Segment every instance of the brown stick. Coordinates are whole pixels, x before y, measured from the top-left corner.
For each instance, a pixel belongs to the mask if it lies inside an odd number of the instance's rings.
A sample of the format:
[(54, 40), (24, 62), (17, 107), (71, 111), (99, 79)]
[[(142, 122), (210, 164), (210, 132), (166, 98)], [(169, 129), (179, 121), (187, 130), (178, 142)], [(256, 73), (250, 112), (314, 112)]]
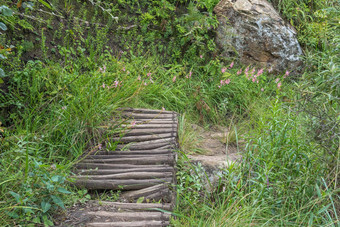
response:
[(154, 179), (167, 178), (171, 178), (172, 176), (172, 172), (131, 172), (127, 173), (123, 173), (106, 175), (86, 175), (76, 176), (77, 180), (88, 180), (86, 179), (95, 180), (105, 180), (124, 179)]
[(172, 164), (174, 163), (174, 159), (173, 157), (165, 156), (157, 156), (159, 157), (155, 157), (139, 158), (140, 157), (134, 158), (129, 158), (109, 159), (84, 159), (84, 162), (89, 163), (94, 163), (113, 164), (130, 164), (141, 165), (160, 164)]
[(114, 151), (101, 151), (95, 152), (90, 156), (96, 156), (113, 155), (144, 155), (161, 154), (165, 154), (172, 153), (174, 152), (170, 150), (172, 149), (154, 149), (152, 150), (128, 150), (118, 151), (120, 150)]
[(162, 179), (158, 179), (136, 180), (105, 180), (107, 181), (101, 180), (78, 180), (72, 184), (78, 187), (82, 188), (86, 188), (92, 190), (100, 189), (117, 190), (127, 190), (140, 189), (148, 187), (164, 182), (171, 182), (172, 178), (166, 178)]
[(147, 141), (157, 140), (161, 139), (170, 138), (175, 138), (177, 134), (178, 133), (174, 132), (172, 133), (168, 133), (153, 135), (147, 135), (135, 136), (131, 136), (115, 137), (110, 140), (114, 141), (118, 141), (124, 143), (138, 142)]
[(160, 209), (168, 211), (171, 211), (173, 207), (172, 206), (170, 203), (161, 204), (157, 203), (125, 203), (115, 202), (103, 201), (97, 202), (99, 201), (93, 201), (93, 202), (102, 204), (103, 205), (109, 206), (116, 209), (127, 210), (148, 210), (152, 211), (155, 209)]
[(149, 168), (156, 168), (171, 167), (168, 165), (140, 165), (122, 164), (108, 164), (90, 163), (78, 163), (77, 165), (76, 163), (76, 168), (81, 169), (120, 169), (129, 169), (136, 168), (140, 169)]
[(134, 199), (147, 196), (148, 195), (152, 194), (163, 189), (165, 189), (169, 187), (168, 184), (164, 183), (160, 184), (146, 188), (139, 190), (137, 190), (129, 192), (124, 193), (121, 195), (123, 198)]
[(139, 172), (139, 171), (146, 172), (174, 172), (174, 168), (169, 166), (170, 167), (160, 167), (154, 168), (150, 167), (142, 168), (122, 169), (107, 169), (91, 170), (77, 169), (73, 171), (74, 173), (82, 175), (88, 174), (91, 175), (99, 175), (118, 174), (122, 173)]
[(132, 126), (131, 124), (125, 124), (121, 125), (122, 128), (126, 128), (141, 129), (159, 129), (157, 128), (165, 129), (172, 128), (176, 130), (177, 132), (177, 124), (173, 123), (169, 124), (137, 124)]
[(169, 151), (165, 154), (140, 154), (134, 155), (130, 154), (126, 155), (117, 155), (119, 154), (111, 155), (89, 155), (84, 158), (88, 159), (112, 159), (129, 158), (146, 158), (150, 157), (153, 158), (162, 156), (166, 156), (171, 157), (175, 155)]
[(139, 227), (143, 226), (152, 227), (162, 227), (167, 226), (171, 223), (168, 221), (136, 221), (134, 222), (99, 222), (87, 223), (86, 227)]
[(92, 216), (110, 218), (111, 221), (115, 220), (116, 221), (134, 221), (147, 220), (168, 221), (171, 215), (169, 214), (164, 213), (160, 212), (115, 212), (99, 211), (93, 212), (89, 211), (91, 212), (86, 212), (87, 215)]
[(177, 134), (177, 129), (167, 128), (153, 128), (149, 129), (141, 128), (136, 128), (132, 129), (126, 130), (126, 133), (123, 132), (123, 135), (126, 136), (131, 136), (148, 135), (156, 135), (160, 134), (169, 133)]

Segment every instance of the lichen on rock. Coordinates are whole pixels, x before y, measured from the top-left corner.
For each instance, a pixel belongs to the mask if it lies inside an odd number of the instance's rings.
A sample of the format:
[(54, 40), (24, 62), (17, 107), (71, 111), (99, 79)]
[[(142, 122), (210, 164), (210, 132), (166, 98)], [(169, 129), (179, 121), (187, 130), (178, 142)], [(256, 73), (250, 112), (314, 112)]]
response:
[(285, 22), (275, 10), (271, 4), (265, 0), (221, 0), (214, 9), (220, 24), (216, 32), (216, 43), (221, 48), (223, 56), (228, 57), (234, 56), (236, 52), (239, 56), (242, 63), (247, 64), (255, 64), (261, 67), (264, 67), (273, 72), (282, 72), (288, 70), (296, 73), (302, 65), (301, 57), (303, 53), (296, 37), (296, 32), (294, 28)]

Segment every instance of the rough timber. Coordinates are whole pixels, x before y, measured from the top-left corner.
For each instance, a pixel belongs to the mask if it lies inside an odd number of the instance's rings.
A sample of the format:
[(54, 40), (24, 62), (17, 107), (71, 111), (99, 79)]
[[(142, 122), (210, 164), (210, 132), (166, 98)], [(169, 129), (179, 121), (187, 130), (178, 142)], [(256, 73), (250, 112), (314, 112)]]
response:
[[(89, 201), (90, 205), (86, 208), (82, 210), (75, 211), (74, 216), (79, 217), (79, 221), (76, 226), (91, 226), (95, 227), (116, 226), (124, 227), (125, 226), (168, 226), (170, 221), (170, 213), (175, 203), (175, 198), (176, 172), (175, 168), (176, 156), (175, 150), (178, 148), (177, 138), (178, 122), (178, 114), (174, 112), (168, 111), (144, 109), (133, 109), (129, 108), (120, 110), (120, 114), (125, 120), (123, 125), (124, 131), (121, 135), (113, 136), (110, 140), (118, 144), (115, 151), (109, 151), (104, 147), (83, 155), (83, 156), (75, 167), (74, 172), (76, 176), (75, 186), (92, 190), (121, 190), (121, 199), (125, 202)], [(67, 226), (68, 223), (62, 223)]]

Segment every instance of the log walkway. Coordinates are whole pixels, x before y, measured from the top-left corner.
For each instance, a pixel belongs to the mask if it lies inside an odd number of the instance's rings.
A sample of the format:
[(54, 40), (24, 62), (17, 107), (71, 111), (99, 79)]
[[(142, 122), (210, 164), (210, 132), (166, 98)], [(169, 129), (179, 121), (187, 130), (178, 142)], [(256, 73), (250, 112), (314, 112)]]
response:
[(176, 196), (174, 188), (176, 184), (176, 172), (175, 168), (177, 143), (178, 117), (177, 113), (168, 111), (144, 109), (122, 109), (121, 115), (125, 120), (123, 125), (124, 131), (123, 135), (110, 138), (110, 141), (118, 144), (114, 151), (109, 151), (106, 149), (99, 150), (84, 155), (79, 163), (75, 166), (76, 180), (74, 183), (78, 188), (85, 188), (89, 190), (119, 190), (124, 202), (96, 201), (91, 201), (91, 209), (86, 209), (76, 212), (76, 216), (81, 216), (85, 217), (78, 226), (90, 226), (94, 227), (117, 226), (124, 227), (139, 226), (168, 226), (170, 221), (170, 213), (174, 207)]

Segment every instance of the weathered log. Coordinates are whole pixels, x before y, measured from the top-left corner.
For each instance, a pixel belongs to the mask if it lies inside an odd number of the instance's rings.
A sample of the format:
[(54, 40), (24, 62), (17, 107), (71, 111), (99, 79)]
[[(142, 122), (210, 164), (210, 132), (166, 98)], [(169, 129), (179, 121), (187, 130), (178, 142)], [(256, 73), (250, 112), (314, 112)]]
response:
[(86, 188), (92, 190), (98, 189), (117, 190), (133, 190), (145, 188), (150, 186), (159, 184), (163, 182), (171, 182), (172, 178), (162, 178), (162, 179), (132, 180), (78, 180), (72, 184), (80, 188)]
[(124, 155), (117, 155), (119, 154), (113, 155), (90, 155), (83, 157), (86, 159), (112, 159), (129, 158), (145, 158), (149, 157), (153, 158), (163, 156), (173, 157), (175, 155), (170, 151), (166, 152), (168, 153), (162, 154), (140, 154), (134, 155), (130, 154)]
[(151, 168), (149, 167), (156, 168), (169, 167), (169, 165), (141, 165), (123, 164), (108, 164), (90, 163), (78, 163), (77, 165), (76, 163), (76, 168), (81, 169), (97, 169), (95, 168), (102, 169), (131, 169), (136, 168), (140, 169), (145, 168)]
[(172, 204), (168, 203), (163, 204), (157, 203), (125, 203), (115, 202), (103, 201), (97, 202), (99, 201), (92, 201), (92, 203), (95, 203), (107, 206), (109, 206), (115, 209), (124, 210), (136, 210), (153, 211), (156, 209), (166, 210), (167, 211), (171, 211), (173, 208)]
[(97, 222), (87, 223), (86, 227), (162, 227), (167, 226), (170, 224), (169, 221), (153, 221), (149, 220), (151, 221), (144, 221), (126, 222)]
[(154, 110), (150, 109), (136, 108), (121, 108), (117, 109), (123, 112), (129, 112), (138, 113), (155, 114), (177, 114), (176, 112), (163, 110)]
[(163, 184), (160, 184), (146, 188), (138, 190), (123, 193), (121, 196), (124, 198), (132, 199), (136, 199), (142, 197), (149, 196), (147, 195), (153, 194), (156, 192), (160, 191), (160, 190), (168, 188), (170, 186), (166, 183), (161, 183)]
[(91, 154), (89, 155), (93, 156), (97, 156), (96, 155), (100, 156), (109, 155), (144, 155), (161, 154), (165, 154), (172, 153), (171, 149), (162, 149), (156, 148), (158, 149), (146, 150), (126, 150), (120, 151), (122, 150), (110, 151), (98, 151)]
[(86, 212), (86, 215), (98, 217), (102, 217), (109, 218), (110, 221), (135, 221), (148, 220), (169, 221), (169, 219), (171, 215), (166, 213), (158, 212), (117, 212), (97, 211), (93, 212), (89, 211), (91, 212)]
[(76, 179), (79, 180), (88, 180), (86, 179), (93, 180), (108, 180), (113, 179), (111, 180), (118, 179), (154, 179), (167, 178), (171, 178), (173, 174), (171, 173), (173, 172), (131, 172), (127, 173), (112, 174), (106, 175), (84, 175), (76, 176)]
[(129, 124), (121, 124), (122, 130), (127, 128), (136, 129), (160, 129), (158, 128), (165, 129), (172, 128), (177, 131), (177, 129), (178, 125), (173, 123), (167, 124), (137, 124), (133, 125)]
[(177, 129), (169, 128), (146, 128), (148, 129), (142, 128), (135, 128), (133, 129), (129, 129), (122, 133), (124, 137), (125, 136), (133, 136), (150, 135), (155, 135), (167, 133), (172, 133), (176, 135), (177, 133)]
[(174, 157), (168, 156), (162, 156), (164, 155), (156, 157), (152, 157), (140, 158), (141, 157), (133, 158), (128, 158), (100, 159), (84, 159), (84, 162), (89, 163), (94, 163), (113, 164), (130, 164), (141, 165), (160, 164), (173, 164), (174, 162)]
[(170, 191), (167, 187), (167, 189), (163, 189), (159, 191), (153, 193), (146, 196), (145, 195), (145, 199), (149, 200), (152, 201), (150, 200), (158, 201), (162, 199), (165, 199), (166, 197), (170, 198)]
[(114, 137), (109, 140), (116, 141), (118, 141), (122, 143), (141, 142), (144, 141), (149, 141), (162, 139), (169, 138), (175, 138), (177, 134), (178, 133), (174, 132), (172, 133), (156, 134), (152, 135), (148, 135), (132, 136)]
[(93, 175), (99, 175), (118, 174), (123, 173), (138, 172), (142, 171), (143, 172), (174, 172), (174, 168), (169, 166), (170, 167), (154, 167), (154, 168), (147, 166), (149, 167), (144, 168), (140, 168), (124, 169), (100, 169), (96, 170), (80, 169), (76, 169), (73, 171), (74, 173), (84, 175), (84, 174)]
[(137, 119), (135, 120), (130, 120), (130, 125), (133, 122), (137, 124), (135, 125), (142, 124), (155, 124), (170, 125), (168, 124), (173, 125), (175, 121), (176, 123), (177, 121), (178, 120), (173, 121), (175, 120), (169, 120), (163, 119), (165, 120), (155, 119)]

